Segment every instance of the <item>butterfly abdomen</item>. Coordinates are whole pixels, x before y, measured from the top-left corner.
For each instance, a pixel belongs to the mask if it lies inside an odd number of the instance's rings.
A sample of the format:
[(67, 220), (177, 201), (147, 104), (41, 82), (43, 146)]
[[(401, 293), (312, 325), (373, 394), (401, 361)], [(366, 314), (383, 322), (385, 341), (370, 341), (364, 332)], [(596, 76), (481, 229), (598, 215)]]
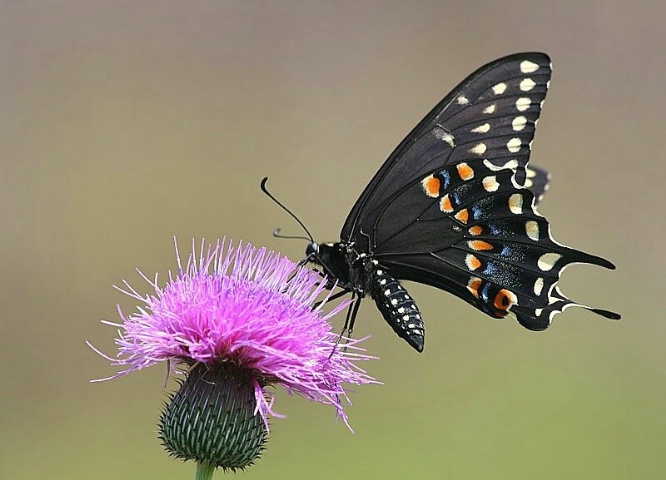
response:
[(370, 279), (370, 294), (387, 323), (392, 327), (396, 334), (408, 342), (417, 351), (422, 352), (424, 348), (425, 331), (421, 314), (415, 302), (398, 281), (389, 275), (381, 266), (377, 266)]

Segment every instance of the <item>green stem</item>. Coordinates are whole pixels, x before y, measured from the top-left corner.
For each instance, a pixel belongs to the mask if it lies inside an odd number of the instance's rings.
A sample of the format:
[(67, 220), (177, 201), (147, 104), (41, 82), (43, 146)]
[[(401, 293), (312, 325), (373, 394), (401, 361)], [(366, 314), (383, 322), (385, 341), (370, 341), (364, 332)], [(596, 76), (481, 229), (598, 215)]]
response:
[(196, 480), (211, 480), (213, 476), (215, 470), (215, 466), (207, 463), (199, 462), (201, 463), (197, 463)]

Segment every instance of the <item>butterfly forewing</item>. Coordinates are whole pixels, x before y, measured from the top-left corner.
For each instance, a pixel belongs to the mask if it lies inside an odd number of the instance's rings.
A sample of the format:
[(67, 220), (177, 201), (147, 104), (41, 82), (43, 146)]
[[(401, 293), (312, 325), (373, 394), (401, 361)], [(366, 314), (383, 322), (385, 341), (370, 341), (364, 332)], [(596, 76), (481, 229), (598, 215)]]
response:
[(542, 53), (522, 53), (499, 59), (479, 69), (462, 82), (433, 109), (396, 148), (368, 185), (352, 209), (340, 234), (343, 241), (355, 241), (362, 245), (366, 243), (366, 236), (372, 229), (384, 203), (405, 187), (420, 180), (437, 169), (461, 159), (488, 160), (495, 166), (509, 165), (518, 171), (517, 182), (524, 182), (524, 171), (518, 167), (525, 167), (529, 159), (530, 146), (550, 79), (551, 69), (549, 57)]

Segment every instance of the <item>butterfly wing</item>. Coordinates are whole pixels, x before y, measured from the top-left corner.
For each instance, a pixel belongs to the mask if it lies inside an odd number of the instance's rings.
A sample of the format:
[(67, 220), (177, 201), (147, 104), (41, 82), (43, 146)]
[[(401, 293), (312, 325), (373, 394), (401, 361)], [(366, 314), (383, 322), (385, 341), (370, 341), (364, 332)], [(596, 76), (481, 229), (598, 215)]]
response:
[(572, 305), (582, 306), (610, 318), (620, 318), (616, 314), (578, 304), (565, 297), (556, 286), (560, 273), (570, 263), (586, 263), (615, 268), (609, 261), (559, 244), (552, 239), (548, 222), (534, 208), (547, 186), (548, 173), (537, 167), (527, 167), (533, 136), (550, 78), (550, 59), (543, 53), (524, 53), (503, 58), (484, 66), (465, 80), (429, 113), (391, 155), (361, 195), (344, 225), (341, 239), (355, 245), (359, 252), (369, 252), (396, 278), (416, 281), (449, 291), (493, 317), (501, 318), (512, 312), (525, 327), (534, 330), (546, 329), (555, 314)]
[[(404, 186), (418, 181), (438, 168), (469, 156), (471, 150), (477, 158), (486, 158), (499, 167), (509, 163), (517, 168), (517, 182), (525, 183), (525, 171), (517, 167), (525, 167), (529, 159), (530, 146), (551, 76), (550, 58), (544, 53), (519, 53), (496, 60), (482, 67), (468, 77), (431, 110), (426, 116), (395, 149), (370, 182), (352, 209), (342, 229), (341, 239), (362, 241), (371, 229), (382, 205)], [(520, 141), (517, 149), (507, 150), (507, 142)]]

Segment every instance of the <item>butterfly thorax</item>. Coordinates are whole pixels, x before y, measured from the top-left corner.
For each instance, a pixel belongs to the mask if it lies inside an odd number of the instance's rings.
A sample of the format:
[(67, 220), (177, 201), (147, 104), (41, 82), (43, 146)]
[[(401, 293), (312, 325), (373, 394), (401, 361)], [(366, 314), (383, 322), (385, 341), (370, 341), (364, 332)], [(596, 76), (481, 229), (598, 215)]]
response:
[(335, 284), (339, 287), (354, 293), (363, 298), (369, 290), (373, 269), (373, 263), (371, 255), (358, 253), (352, 244), (338, 242), (334, 243), (315, 244), (309, 251), (314, 250), (308, 257), (312, 262), (321, 266), (330, 280), (328, 287), (332, 288)]

